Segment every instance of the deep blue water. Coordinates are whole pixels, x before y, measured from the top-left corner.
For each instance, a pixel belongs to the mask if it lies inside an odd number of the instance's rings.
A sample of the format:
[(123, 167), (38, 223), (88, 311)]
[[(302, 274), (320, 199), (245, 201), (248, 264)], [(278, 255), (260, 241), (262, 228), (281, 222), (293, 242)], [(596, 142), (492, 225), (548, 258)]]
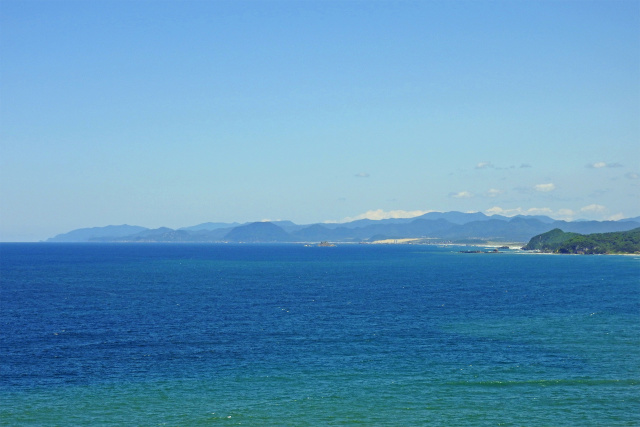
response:
[(640, 425), (640, 256), (556, 256), (515, 253), (463, 254), (453, 247), (394, 245), (343, 245), (331, 248), (290, 245), (0, 244), (0, 425), (205, 425), (212, 424), (275, 425)]

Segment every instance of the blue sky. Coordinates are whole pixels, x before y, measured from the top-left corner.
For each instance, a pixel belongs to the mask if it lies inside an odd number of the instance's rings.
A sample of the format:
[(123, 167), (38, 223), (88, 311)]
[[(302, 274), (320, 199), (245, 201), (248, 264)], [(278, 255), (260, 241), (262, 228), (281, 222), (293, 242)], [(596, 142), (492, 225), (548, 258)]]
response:
[(0, 240), (39, 240), (76, 228), (116, 224), (179, 227), (210, 221), (220, 222), (289, 219), (300, 224), (370, 217), (410, 216), (429, 211), (476, 211), (506, 214), (543, 214), (562, 219), (614, 219), (640, 215), (640, 3), (636, 1), (105, 1), (4, 1), (0, 2)]

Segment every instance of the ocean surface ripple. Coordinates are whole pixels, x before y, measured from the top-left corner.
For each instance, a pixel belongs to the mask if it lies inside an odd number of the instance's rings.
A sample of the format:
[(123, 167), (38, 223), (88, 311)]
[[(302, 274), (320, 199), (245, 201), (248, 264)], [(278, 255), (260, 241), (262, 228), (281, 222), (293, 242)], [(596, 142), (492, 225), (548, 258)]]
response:
[(460, 248), (413, 245), (340, 245), (336, 247), (304, 247), (300, 245), (81, 244), (6, 244), (0, 244), (0, 320), (2, 325), (0, 355), (0, 425), (248, 425), (263, 426), (352, 425), (640, 425), (640, 263), (637, 258), (621, 256), (538, 256), (509, 251), (497, 254), (462, 254)]

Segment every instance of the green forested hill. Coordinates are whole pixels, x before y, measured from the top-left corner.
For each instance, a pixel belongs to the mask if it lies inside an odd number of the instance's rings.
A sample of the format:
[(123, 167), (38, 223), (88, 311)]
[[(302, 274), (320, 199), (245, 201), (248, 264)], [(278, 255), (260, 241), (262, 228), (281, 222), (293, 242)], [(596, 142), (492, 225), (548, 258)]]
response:
[(629, 231), (621, 232), (601, 233), (584, 235), (576, 233), (566, 233), (559, 229), (555, 229), (533, 237), (526, 246), (523, 247), (524, 250), (539, 250), (543, 252), (561, 253), (568, 254), (609, 254), (632, 253), (640, 253), (640, 227)]

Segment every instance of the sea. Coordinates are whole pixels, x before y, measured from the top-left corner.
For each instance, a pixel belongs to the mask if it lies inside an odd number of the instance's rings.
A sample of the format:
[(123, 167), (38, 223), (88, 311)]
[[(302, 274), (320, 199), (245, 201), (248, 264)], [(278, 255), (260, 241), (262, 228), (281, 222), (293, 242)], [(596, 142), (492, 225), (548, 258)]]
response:
[(451, 246), (345, 244), (334, 247), (256, 244), (96, 244), (0, 243), (0, 426), (128, 425), (139, 426), (245, 425), (250, 426), (331, 426), (354, 425), (389, 426), (640, 426), (640, 256), (544, 255), (504, 249), (501, 253), (460, 253), (470, 248)]

